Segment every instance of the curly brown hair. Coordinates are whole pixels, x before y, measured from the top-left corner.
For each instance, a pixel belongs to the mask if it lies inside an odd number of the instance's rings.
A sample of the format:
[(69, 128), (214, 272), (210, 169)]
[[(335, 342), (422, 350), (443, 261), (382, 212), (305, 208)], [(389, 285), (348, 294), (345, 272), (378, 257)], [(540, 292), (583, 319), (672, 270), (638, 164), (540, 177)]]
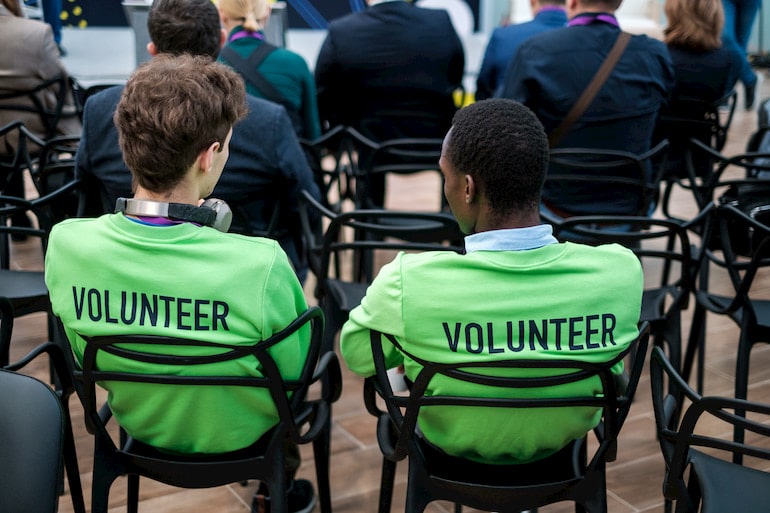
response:
[(243, 79), (228, 67), (212, 61), (209, 57), (201, 56), (160, 54), (139, 67), (128, 80), (114, 116), (125, 161), (138, 185), (155, 192), (168, 192), (181, 181), (200, 153), (215, 142), (224, 143), (232, 125), (247, 114)]

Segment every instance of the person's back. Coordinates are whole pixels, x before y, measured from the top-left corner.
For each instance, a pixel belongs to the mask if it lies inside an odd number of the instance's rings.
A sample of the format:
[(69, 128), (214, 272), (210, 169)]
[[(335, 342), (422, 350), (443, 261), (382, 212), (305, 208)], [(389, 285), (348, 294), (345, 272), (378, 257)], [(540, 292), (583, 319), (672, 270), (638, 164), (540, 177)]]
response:
[(566, 13), (564, 7), (564, 0), (531, 0), (534, 17), (531, 21), (496, 28), (492, 33), (488, 42), (477, 78), (476, 85), (475, 99), (480, 100), (493, 97), (503, 82), (507, 68), (521, 43), (539, 33), (565, 26), (567, 21)]
[[(557, 128), (580, 96), (612, 48), (621, 31), (613, 13), (621, 1), (581, 0), (568, 0), (569, 27), (538, 34), (522, 44), (510, 65), (500, 96), (520, 101), (534, 111), (549, 134)], [(555, 146), (560, 147), (577, 147), (619, 150), (640, 154), (650, 149), (655, 125), (660, 111), (669, 98), (674, 78), (670, 57), (664, 43), (642, 35), (632, 37), (620, 58), (589, 107)], [(590, 186), (555, 190), (548, 185), (543, 192), (543, 200), (562, 210), (573, 213), (589, 213), (595, 210), (591, 202), (597, 191)], [(609, 210), (617, 214), (638, 203), (634, 198), (617, 197), (610, 201), (616, 204)]]
[[(25, 19), (18, 0), (1, 0), (0, 5), (0, 93), (29, 90), (38, 86), (43, 82), (60, 76), (65, 78), (67, 93), (67, 104), (64, 110), (64, 114), (58, 125), (58, 133), (48, 134), (44, 124), (35, 112), (28, 112), (0, 109), (0, 127), (19, 119), (33, 132), (45, 138), (50, 135), (69, 134), (77, 135), (80, 131), (80, 124), (75, 112), (66, 70), (61, 60), (49, 26), (41, 21)], [(53, 110), (58, 102), (53, 88), (38, 93), (38, 97), (45, 108)], [(34, 108), (33, 101), (25, 97), (4, 101), (8, 104), (25, 105), (30, 108)], [(4, 146), (1, 152), (6, 151)]]
[(419, 8), (401, 0), (373, 3), (366, 9), (332, 21), (316, 62), (315, 73), (320, 118), (323, 126), (349, 125), (359, 128), (368, 136), (378, 140), (400, 137), (442, 137), (448, 128), (455, 110), (452, 92), (461, 86), (464, 69), (464, 50), (446, 11)]
[[(713, 136), (712, 127), (704, 124), (704, 120), (716, 110), (715, 105), (732, 91), (739, 77), (741, 68), (741, 56), (730, 47), (722, 44), (721, 35), (724, 22), (724, 16), (721, 0), (702, 0), (696, 3), (680, 0), (667, 0), (664, 7), (668, 24), (663, 34), (670, 54), (675, 74), (675, 82), (670, 100), (662, 111), (654, 138), (658, 140), (667, 139), (670, 145), (666, 160), (668, 173), (680, 173), (684, 170), (686, 153), (691, 136), (710, 146)], [(699, 155), (694, 155), (697, 162), (693, 162), (699, 173), (706, 173), (710, 163)], [(692, 131), (687, 131), (681, 121), (669, 122), (670, 119), (680, 120), (687, 119), (693, 120)]]
[(219, 60), (228, 64), (241, 74), (245, 80), (248, 93), (284, 105), (291, 119), (297, 135), (311, 140), (320, 136), (320, 126), (317, 109), (315, 84), (313, 76), (302, 56), (285, 48), (276, 47), (266, 42), (263, 29), (269, 15), (270, 8), (267, 0), (220, 0), (217, 4), (224, 28), (228, 31), (227, 43), (220, 53)]
[[(459, 111), (443, 146), (441, 161), (447, 199), (463, 231), (472, 234), (465, 238), (466, 254), (439, 252), (400, 255), (382, 268), (341, 332), (341, 352), (348, 367), (357, 374), (368, 376), (375, 374), (368, 330), (378, 330), (395, 336), (403, 349), (421, 359), (437, 362), (486, 361), (556, 357), (598, 362), (612, 359), (637, 337), (643, 282), (640, 263), (631, 251), (616, 245), (593, 247), (555, 241), (549, 225), (540, 225), (538, 210), (539, 192), (547, 170), (548, 148), (542, 127), (530, 110), (508, 99), (483, 100)], [(522, 463), (540, 459), (564, 447), (569, 441), (579, 438), (599, 422), (595, 411), (564, 410), (544, 412), (538, 409), (477, 414), (458, 408), (452, 411), (420, 412), (419, 429), (429, 442), (451, 455), (492, 463)], [(403, 364), (407, 378), (414, 379), (421, 366), (387, 342), (384, 348), (387, 367)], [(429, 384), (427, 393), (491, 395), (492, 388), (459, 389), (456, 383), (436, 381)], [(601, 393), (597, 382), (583, 382), (570, 393)]]
[[(304, 280), (307, 269), (300, 233), (299, 194), (303, 188), (318, 198), (320, 193), (285, 108), (268, 101), (247, 95), (249, 112), (234, 128), (229, 157), (223, 176), (214, 190), (215, 196), (228, 202), (234, 213), (233, 232), (251, 235), (264, 235), (275, 211), (275, 204), (279, 205), (277, 229), (273, 235), (289, 256), (300, 278)], [(113, 118), (123, 87), (117, 86), (91, 96), (85, 104), (83, 133), (76, 157), (76, 175), (84, 180), (89, 197), (89, 214), (113, 212), (117, 197), (130, 197), (133, 192), (131, 176), (123, 160)], [(215, 57), (225, 37), (220, 28), (220, 18), (215, 6), (206, 0), (165, 0), (155, 2), (148, 16), (148, 28), (152, 41), (149, 47), (151, 54), (166, 53), (172, 54), (187, 53)]]

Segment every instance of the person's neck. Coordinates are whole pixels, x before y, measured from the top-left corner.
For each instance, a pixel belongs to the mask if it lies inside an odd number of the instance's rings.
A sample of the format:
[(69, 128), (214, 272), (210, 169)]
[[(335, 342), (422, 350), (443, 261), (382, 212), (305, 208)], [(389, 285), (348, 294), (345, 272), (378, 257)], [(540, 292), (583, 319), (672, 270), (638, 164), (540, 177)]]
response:
[(587, 7), (579, 6), (573, 12), (569, 13), (570, 19), (583, 14), (607, 14), (613, 16), (615, 15), (615, 11), (602, 6), (589, 6)]
[(488, 212), (481, 215), (477, 220), (474, 233), (496, 230), (526, 228), (542, 224), (538, 210), (527, 210), (529, 211), (514, 212), (509, 215), (502, 218), (495, 216), (491, 216)]
[(194, 190), (187, 187), (181, 186), (176, 187), (170, 191), (162, 192), (151, 191), (140, 186), (137, 186), (134, 196), (134, 199), (170, 203), (178, 203), (194, 205), (198, 205), (201, 196)]

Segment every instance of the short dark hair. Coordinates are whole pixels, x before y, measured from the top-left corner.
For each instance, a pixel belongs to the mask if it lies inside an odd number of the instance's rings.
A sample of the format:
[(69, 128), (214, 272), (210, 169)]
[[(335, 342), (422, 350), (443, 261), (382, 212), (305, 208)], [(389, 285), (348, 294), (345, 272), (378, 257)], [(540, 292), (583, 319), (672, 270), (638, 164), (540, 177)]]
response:
[(155, 0), (149, 12), (147, 25), (150, 38), (155, 45), (159, 53), (203, 55), (216, 59), (219, 53), (221, 41), (221, 21), (216, 7), (211, 0)]
[(243, 79), (228, 67), (203, 56), (159, 54), (143, 64), (129, 77), (116, 110), (114, 118), (124, 159), (136, 183), (146, 189), (156, 192), (168, 192), (181, 181), (200, 153), (215, 142), (220, 142), (223, 148), (230, 128), (247, 113)]
[(487, 200), (493, 215), (505, 216), (513, 212), (519, 212), (538, 208), (541, 189), (546, 177), (549, 160), (549, 150), (547, 138), (541, 123), (532, 111), (520, 103), (509, 99), (496, 98), (479, 101), (456, 112), (445, 146), (444, 154), (456, 171), (471, 176), (482, 194)]

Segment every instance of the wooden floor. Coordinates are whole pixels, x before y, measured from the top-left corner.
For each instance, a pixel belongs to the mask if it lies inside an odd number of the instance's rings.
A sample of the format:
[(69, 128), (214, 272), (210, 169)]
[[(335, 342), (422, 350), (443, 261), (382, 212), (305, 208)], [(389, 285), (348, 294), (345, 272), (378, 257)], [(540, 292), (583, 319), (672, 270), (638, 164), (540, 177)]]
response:
[[(336, 513), (375, 512), (379, 483), (380, 456), (375, 437), (375, 424), (365, 411), (361, 399), (362, 380), (344, 369), (344, 394), (334, 408), (331, 469), (331, 478), (333, 506)], [(609, 511), (615, 513), (662, 511), (661, 483), (663, 476), (663, 466), (656, 440), (646, 372), (620, 439), (618, 460), (610, 465), (608, 471)], [(142, 480), (140, 511), (158, 513), (221, 512), (246, 512), (257, 483), (238, 484), (212, 489), (190, 491), (171, 488), (148, 480)], [(731, 395), (737, 343), (737, 329), (726, 319), (711, 316), (709, 320), (706, 386), (708, 393)], [(391, 182), (389, 206), (407, 208), (437, 201), (438, 182), (433, 176)], [(758, 346), (752, 352), (749, 399), (770, 401), (770, 346)], [(45, 339), (45, 318), (39, 314), (17, 320), (14, 336), (12, 357), (19, 357)], [(80, 465), (86, 493), (90, 493), (92, 454), (91, 439), (84, 429), (81, 406), (74, 400), (72, 406)], [(756, 128), (756, 114), (738, 108), (724, 153), (732, 154), (744, 150), (747, 136)], [(42, 260), (29, 242), (15, 245), (14, 250), (22, 268), (42, 269)], [(125, 503), (125, 481), (120, 479), (113, 488), (111, 511), (123, 511)], [(399, 469), (394, 511), (403, 507), (405, 463)], [(313, 480), (312, 458), (308, 447), (303, 447), (304, 462), (299, 475)], [(47, 374), (47, 366), (42, 361), (29, 371), (43, 379)], [(548, 512), (571, 511), (571, 505), (562, 504), (541, 509)], [(69, 495), (64, 495), (60, 502), (60, 512), (72, 511)], [(451, 511), (446, 504), (434, 503), (427, 510), (435, 513)], [(308, 300), (312, 302), (312, 278), (306, 286)], [(770, 96), (767, 79), (759, 98)], [(761, 283), (770, 289), (770, 277), (764, 276)], [(683, 198), (681, 208), (687, 213), (689, 208)], [(685, 329), (689, 329), (689, 316), (685, 316)]]

